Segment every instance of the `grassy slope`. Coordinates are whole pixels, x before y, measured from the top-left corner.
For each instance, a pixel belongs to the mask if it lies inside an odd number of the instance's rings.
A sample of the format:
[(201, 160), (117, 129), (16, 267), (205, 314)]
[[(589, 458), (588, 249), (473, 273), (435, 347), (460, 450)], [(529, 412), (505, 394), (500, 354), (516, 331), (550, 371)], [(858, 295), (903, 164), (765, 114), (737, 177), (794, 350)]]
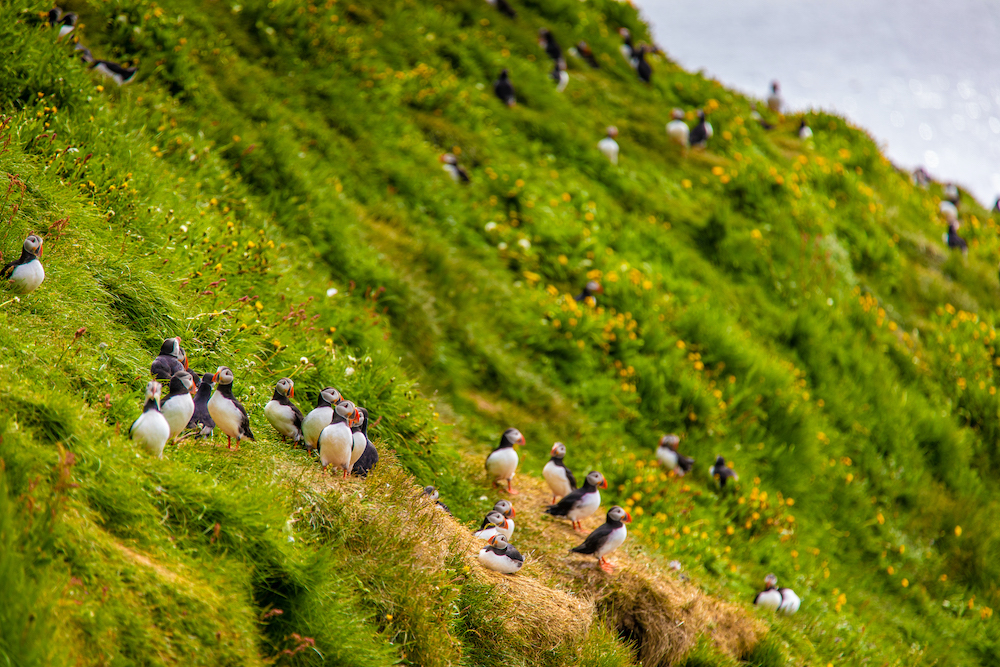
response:
[[(0, 187), (0, 247), (9, 255), (30, 229), (46, 236), (47, 282), (35, 296), (0, 306), (2, 441), (0, 649), (19, 664), (192, 661), (219, 665), (328, 659), (362, 664), (533, 661), (536, 646), (508, 631), (478, 605), (490, 592), (456, 560), (433, 572), (395, 563), (411, 546), (394, 534), (382, 494), (323, 498), (288, 474), (309, 464), (274, 441), (260, 411), (277, 376), (293, 375), (302, 401), (330, 382), (383, 418), (375, 434), (419, 484), (436, 483), (459, 518), (471, 523), (487, 508), (478, 463), (504, 426), (515, 424), (529, 436), (521, 470), (537, 476), (553, 439), (567, 441), (574, 469), (600, 467), (612, 483), (611, 498), (634, 512), (633, 547), (681, 560), (700, 587), (727, 600), (747, 601), (771, 570), (805, 599), (800, 615), (771, 625), (778, 641), (748, 657), (755, 662), (842, 662), (992, 664), (1000, 642), (989, 608), (997, 603), (999, 529), (995, 526), (998, 417), (994, 336), (996, 226), (972, 200), (962, 208), (969, 258), (946, 253), (935, 214), (938, 190), (918, 191), (886, 162), (870, 139), (838, 118), (812, 113), (815, 139), (807, 146), (794, 139), (795, 118), (766, 134), (749, 120), (749, 101), (658, 59), (652, 87), (642, 86), (616, 51), (619, 25), (646, 34), (627, 4), (560, 1), (524, 4), (513, 22), (480, 3), (243, 3), (80, 2), (81, 36), (97, 55), (141, 61), (141, 82), (123, 91), (102, 89), (33, 18), (42, 5), (19, 0), (2, 7), (0, 77), (4, 122), (0, 163), (11, 184)], [(120, 433), (137, 413), (146, 367), (161, 338), (181, 334), (196, 369), (232, 365), (262, 441), (233, 456), (194, 445), (170, 450), (162, 463), (137, 456)], [(597, 72), (570, 58), (572, 83), (562, 96), (553, 91), (534, 32), (546, 24), (565, 46), (585, 38), (603, 61)], [(661, 131), (669, 108), (707, 106), (718, 136), (707, 153), (681, 156)], [(629, 661), (615, 638), (597, 625), (589, 636), (546, 655), (552, 664)], [(677, 484), (649, 462), (664, 431), (684, 433), (684, 450), (698, 458), (698, 474)], [(734, 462), (743, 483), (733, 494), (716, 494), (703, 471), (717, 452)], [(457, 145), (474, 185), (455, 187), (437, 165), (436, 155)], [(521, 103), (507, 111), (488, 88), (501, 67), (511, 68)], [(621, 128), (622, 165), (609, 166), (593, 146), (610, 122)], [(608, 290), (599, 308), (579, 307), (569, 298), (590, 275)], [(404, 498), (413, 484), (390, 462), (383, 479)], [(690, 655), (690, 665), (731, 661), (705, 644)], [(506, 219), (503, 200), (515, 192), (523, 219)], [(314, 637), (315, 651), (291, 635)]]

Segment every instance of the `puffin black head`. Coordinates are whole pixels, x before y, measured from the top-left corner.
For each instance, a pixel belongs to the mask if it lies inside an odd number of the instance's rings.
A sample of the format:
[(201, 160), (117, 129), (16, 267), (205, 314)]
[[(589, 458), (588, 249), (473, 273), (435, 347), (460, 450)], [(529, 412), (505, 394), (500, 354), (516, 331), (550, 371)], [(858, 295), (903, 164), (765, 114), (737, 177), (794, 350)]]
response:
[(502, 81), (507, 81), (509, 78), (509, 73), (507, 69), (506, 68), (501, 71), (499, 78)]
[(62, 9), (58, 7), (53, 7), (49, 11), (47, 16), (49, 24), (54, 26), (59, 20), (62, 14)]
[(197, 386), (192, 375), (186, 369), (175, 373), (171, 378), (169, 388), (171, 394), (179, 394), (185, 392), (192, 394), (197, 393)]
[(360, 422), (360, 414), (356, 406), (351, 401), (342, 400), (333, 407), (337, 415), (344, 419), (349, 427), (352, 427)]
[(599, 282), (595, 280), (590, 280), (586, 285), (586, 289), (589, 295), (599, 294), (603, 294), (604, 291), (602, 286)]
[(146, 403), (151, 401), (155, 402), (157, 409), (159, 409), (162, 392), (162, 387), (160, 383), (154, 380), (148, 383), (145, 392), (145, 397)]
[(509, 500), (500, 500), (495, 503), (493, 510), (499, 512), (504, 516), (510, 518), (514, 517), (516, 514), (515, 510)]
[(516, 428), (508, 428), (501, 437), (500, 446), (501, 447), (509, 446), (514, 447), (518, 445), (525, 446), (526, 441), (523, 435)]
[(623, 27), (618, 30), (619, 35), (628, 43), (631, 39), (631, 33), (627, 28)]
[(775, 80), (775, 81), (772, 82), (771, 87), (772, 93), (777, 94), (779, 90), (779, 82)]
[(672, 119), (677, 120), (683, 120), (685, 116), (684, 111), (679, 108), (673, 108), (671, 115)]
[(439, 161), (445, 164), (453, 165), (457, 165), (457, 158), (454, 154), (450, 153), (444, 153), (439, 157)]
[(619, 506), (614, 506), (609, 509), (606, 520), (626, 523), (630, 523), (632, 520), (630, 514), (625, 510)]
[(595, 487), (607, 489), (608, 487), (605, 477), (599, 472), (595, 471), (591, 471), (586, 478), (586, 483)]
[(700, 122), (704, 123), (706, 118), (704, 110), (699, 110), (698, 113), (698, 118)]
[(291, 379), (286, 377), (278, 381), (275, 387), (276, 392), (282, 395), (290, 398), (294, 397), (294, 383)]
[(40, 259), (42, 255), (43, 247), (43, 241), (41, 237), (32, 233), (25, 240), (23, 244), (23, 252)]
[(340, 392), (335, 387), (324, 387), (318, 396), (316, 407), (328, 407), (336, 404), (339, 402), (344, 400)]
[(560, 442), (555, 442), (550, 452), (550, 456), (557, 458), (561, 458), (565, 457), (566, 453), (566, 449), (564, 444)]
[(726, 463), (724, 457), (720, 455), (721, 456), (717, 456), (717, 458), (715, 462), (715, 466), (718, 467), (722, 467), (726, 465)]
[(433, 486), (426, 486), (422, 491), (421, 495), (428, 497), (432, 501), (437, 501), (440, 496), (439, 491)]
[(672, 450), (676, 452), (680, 443), (680, 439), (677, 435), (673, 434), (669, 434), (663, 436), (660, 441), (660, 447), (667, 447)]
[(214, 383), (214, 374), (210, 373), (205, 373), (202, 377), (199, 389), (205, 388), (207, 391), (211, 391), (212, 387)]
[(548, 29), (543, 27), (539, 29), (539, 38), (540, 44), (544, 45), (547, 44), (550, 39), (552, 39), (552, 34)]
[(771, 590), (777, 587), (777, 577), (773, 573), (766, 575), (765, 580), (766, 590)]
[(488, 524), (505, 529), (509, 527), (509, 525), (504, 515), (497, 511), (492, 510), (485, 517)]
[(178, 336), (173, 338), (164, 339), (159, 352), (160, 355), (165, 355), (172, 356), (178, 359), (181, 359), (183, 355), (181, 345), (181, 340)]
[(606, 133), (608, 137), (613, 139), (617, 137), (619, 133), (617, 127), (612, 125), (606, 128)]
[(213, 382), (214, 382), (220, 385), (231, 385), (234, 380), (234, 372), (228, 367), (224, 366), (220, 366), (213, 377)]
[(509, 544), (506, 537), (502, 533), (498, 533), (493, 536), (489, 538), (488, 543), (494, 547), (500, 550), (506, 550)]

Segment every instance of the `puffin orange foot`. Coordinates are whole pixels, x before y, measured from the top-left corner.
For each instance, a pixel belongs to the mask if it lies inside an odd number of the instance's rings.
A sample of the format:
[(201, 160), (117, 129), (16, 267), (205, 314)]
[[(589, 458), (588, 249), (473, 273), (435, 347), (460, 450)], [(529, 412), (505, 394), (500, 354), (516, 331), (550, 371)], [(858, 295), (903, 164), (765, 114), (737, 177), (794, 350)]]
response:
[(612, 573), (614, 570), (614, 565), (608, 561), (603, 558), (602, 557), (599, 561), (600, 568), (607, 573)]

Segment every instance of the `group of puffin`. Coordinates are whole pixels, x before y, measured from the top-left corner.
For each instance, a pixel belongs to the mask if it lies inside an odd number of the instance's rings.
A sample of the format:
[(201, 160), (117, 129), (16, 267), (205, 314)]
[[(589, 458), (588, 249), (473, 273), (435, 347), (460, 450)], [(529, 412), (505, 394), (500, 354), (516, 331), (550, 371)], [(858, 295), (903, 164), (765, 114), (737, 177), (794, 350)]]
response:
[[(77, 41), (74, 45), (74, 51), (79, 54), (81, 62), (114, 82), (119, 86), (129, 83), (134, 77), (138, 69), (137, 67), (128, 67), (112, 61), (95, 58), (89, 48)], [(46, 23), (53, 28), (58, 28), (58, 37), (61, 39), (74, 31), (78, 20), (78, 15), (73, 12), (64, 12), (59, 6), (55, 6), (50, 10), (42, 15)]]
[[(165, 445), (189, 428), (196, 439), (210, 437), (217, 426), (226, 436), (229, 448), (243, 440), (254, 440), (249, 414), (233, 393), (234, 372), (228, 367), (220, 366), (215, 373), (198, 374), (191, 371), (179, 337), (165, 339), (150, 369), (154, 379), (147, 384), (143, 412), (130, 427), (129, 436), (155, 456), (162, 458)], [(378, 462), (378, 452), (368, 437), (369, 414), (367, 409), (344, 399), (340, 392), (332, 386), (320, 390), (315, 408), (305, 416), (293, 402), (294, 381), (286, 377), (277, 382), (271, 399), (264, 407), (265, 417), (281, 438), (318, 456), (322, 469), (342, 470), (345, 479), (350, 473), (365, 477)], [(161, 381), (169, 382), (167, 396), (163, 398)]]

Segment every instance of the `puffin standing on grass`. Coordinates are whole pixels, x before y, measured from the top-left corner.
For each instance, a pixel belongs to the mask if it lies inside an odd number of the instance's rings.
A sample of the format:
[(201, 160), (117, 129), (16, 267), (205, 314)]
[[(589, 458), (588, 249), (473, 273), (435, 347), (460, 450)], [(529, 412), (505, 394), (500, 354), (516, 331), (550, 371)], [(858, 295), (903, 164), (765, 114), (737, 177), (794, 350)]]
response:
[(724, 458), (720, 454), (717, 458), (714, 464), (710, 469), (710, 476), (715, 479), (722, 488), (724, 488), (728, 479), (732, 478), (734, 482), (738, 481), (738, 475), (732, 469), (727, 466)]
[[(498, 500), (495, 504), (492, 510), (501, 514), (507, 521), (506, 527), (499, 528), (497, 532), (504, 535), (509, 541), (512, 537), (515, 527), (514, 517), (516, 513), (511, 502), (507, 500)], [(481, 531), (487, 529), (489, 522), (485, 518), (477, 531)]]
[(765, 579), (765, 589), (759, 592), (754, 599), (754, 605), (766, 609), (773, 611), (777, 611), (781, 605), (782, 601), (782, 594), (776, 589), (777, 577), (773, 574), (768, 574)]
[(322, 430), (332, 422), (334, 415), (333, 405), (343, 400), (341, 393), (333, 387), (326, 387), (320, 391), (315, 408), (302, 420), (301, 431), (308, 450), (316, 450), (318, 440)]
[(677, 435), (671, 434), (662, 436), (656, 454), (658, 460), (669, 470), (673, 471), (678, 477), (682, 477), (691, 470), (695, 460), (692, 458), (681, 455), (678, 450), (680, 439)]
[(584, 41), (580, 41), (575, 45), (576, 52), (594, 69), (599, 69), (600, 65), (595, 56), (590, 46)]
[(546, 508), (545, 513), (555, 516), (565, 516), (571, 520), (574, 530), (582, 530), (581, 521), (594, 513), (600, 506), (601, 500), (599, 488), (607, 489), (607, 481), (600, 472), (592, 471), (586, 477), (584, 486), (571, 492), (560, 501)]
[(773, 81), (771, 85), (771, 92), (766, 101), (770, 110), (775, 113), (780, 113), (783, 105), (783, 100), (779, 91), (780, 87), (778, 81)]
[(92, 68), (114, 82), (119, 86), (125, 85), (131, 82), (134, 78), (138, 70), (137, 66), (128, 67), (111, 61), (98, 59), (94, 61)]
[(550, 452), (550, 461), (543, 467), (543, 476), (553, 493), (552, 504), (556, 503), (559, 497), (564, 497), (577, 488), (577, 483), (571, 470), (566, 467), (563, 460), (566, 454), (566, 449), (564, 444), (560, 442), (555, 442)]
[(517, 495), (517, 491), (512, 488), (512, 480), (515, 474), (519, 459), (514, 447), (518, 445), (523, 446), (526, 442), (524, 437), (516, 428), (508, 428), (503, 434), (498, 445), (488, 456), (485, 463), (485, 467), (489, 478), (494, 485), (506, 481), (508, 492), (512, 495)]
[(282, 378), (276, 385), (272, 398), (265, 406), (264, 410), (265, 416), (269, 422), (278, 432), (282, 440), (289, 439), (294, 444), (303, 438), (301, 428), (304, 417), (302, 413), (290, 399), (294, 397), (294, 382), (289, 378)]
[(168, 381), (177, 373), (187, 369), (186, 362), (186, 354), (181, 347), (181, 341), (179, 337), (165, 339), (162, 344), (158, 355), (150, 366), (151, 373), (157, 380)]
[(358, 421), (352, 428), (352, 448), (351, 473), (365, 478), (378, 462), (379, 458), (377, 450), (371, 442), (368, 435), (369, 414), (366, 408), (358, 407), (357, 412)]
[(492, 537), (498, 534), (503, 534), (506, 539), (510, 539), (512, 531), (509, 526), (508, 520), (499, 512), (495, 510), (491, 510), (485, 517), (483, 521), (483, 526), (478, 530), (473, 532), (473, 536), (480, 539), (488, 540)]
[(613, 506), (606, 515), (606, 522), (591, 533), (587, 537), (581, 545), (572, 549), (571, 552), (592, 555), (598, 557), (598, 563), (602, 570), (609, 573), (613, 571), (614, 566), (604, 557), (620, 546), (625, 540), (627, 536), (627, 530), (624, 523), (631, 523), (631, 516), (627, 511), (618, 506)]
[(31, 234), (23, 241), (21, 254), (18, 259), (6, 264), (0, 272), (0, 277), (8, 280), (10, 285), (14, 290), (23, 294), (31, 293), (44, 281), (45, 273), (40, 261), (43, 251), (43, 240), (39, 235)]
[(698, 115), (698, 123), (690, 130), (689, 141), (691, 146), (697, 148), (703, 148), (707, 146), (707, 142), (713, 135), (713, 129), (711, 125), (706, 119), (705, 114), (703, 110), (699, 110)]
[(805, 119), (803, 118), (800, 123), (798, 130), (798, 135), (799, 139), (805, 141), (810, 139), (813, 137), (813, 133), (811, 129), (808, 125)]
[(194, 412), (188, 423), (188, 428), (197, 428), (201, 431), (194, 437), (201, 438), (207, 438), (212, 436), (215, 424), (208, 410), (208, 402), (210, 401), (213, 391), (213, 373), (205, 373), (202, 377), (196, 394), (194, 400)]
[(595, 280), (590, 280), (585, 285), (580, 293), (574, 297), (574, 300), (578, 302), (583, 302), (588, 305), (597, 306), (596, 295), (605, 293), (604, 292), (603, 288), (599, 282)]
[(638, 75), (641, 80), (648, 84), (651, 82), (651, 77), (653, 72), (650, 64), (645, 59), (646, 54), (650, 52), (650, 50), (647, 46), (643, 45), (636, 50), (636, 62), (635, 67)]
[(60, 14), (55, 23), (59, 29), (58, 36), (60, 39), (73, 32), (78, 20), (78, 15), (73, 12), (68, 12)]
[(351, 469), (351, 458), (353, 443), (352, 426), (357, 422), (359, 413), (354, 404), (349, 401), (341, 401), (334, 408), (334, 412), (331, 423), (322, 430), (318, 440), (322, 470), (331, 465), (336, 469), (342, 469), (345, 480)]
[(565, 61), (561, 60), (554, 64), (553, 70), (550, 74), (550, 78), (556, 83), (556, 92), (561, 93), (565, 90), (569, 82), (569, 76), (566, 67)]
[(447, 505), (439, 500), (440, 494), (437, 488), (429, 484), (422, 490), (421, 495), (427, 497), (436, 504), (436, 506), (440, 508), (451, 516), (450, 510)]
[(634, 70), (637, 66), (637, 50), (633, 45), (630, 31), (626, 28), (622, 27), (618, 31), (624, 42), (620, 46), (620, 50), (623, 56)]
[(170, 429), (169, 440), (173, 439), (186, 428), (195, 411), (195, 404), (192, 396), (197, 390), (194, 379), (190, 372), (182, 370), (176, 373), (170, 380), (168, 396), (162, 402), (160, 406), (161, 412), (168, 422)]
[(454, 182), (459, 183), (466, 184), (470, 182), (470, 177), (465, 169), (458, 165), (457, 157), (451, 153), (446, 153), (439, 156), (439, 161), (444, 165), (443, 168), (451, 177)]
[(966, 256), (968, 252), (968, 244), (958, 233), (959, 223), (953, 219), (948, 221), (948, 230), (944, 237), (949, 248), (954, 249), (959, 249)]
[(676, 143), (685, 149), (690, 146), (690, 129), (684, 121), (684, 112), (678, 108), (674, 108), (671, 115), (672, 119), (666, 126), (666, 131), (669, 137)]
[(514, 107), (516, 104), (515, 90), (510, 80), (508, 69), (503, 69), (499, 77), (493, 84), (495, 94), (507, 107)]
[(597, 147), (609, 160), (613, 165), (617, 165), (619, 156), (620, 147), (616, 140), (618, 133), (618, 129), (614, 126), (608, 126), (606, 130), (606, 137), (599, 141)]
[(779, 588), (778, 591), (781, 595), (782, 601), (778, 608), (778, 613), (788, 616), (794, 615), (798, 610), (802, 601), (793, 590), (789, 588)]
[(160, 410), (161, 385), (154, 380), (148, 383), (145, 392), (145, 401), (142, 414), (134, 421), (129, 430), (129, 438), (139, 443), (152, 455), (161, 458), (166, 443), (170, 436), (170, 426)]
[(213, 377), (213, 382), (217, 384), (216, 389), (208, 403), (208, 410), (215, 423), (227, 437), (228, 448), (233, 449), (232, 441), (235, 437), (238, 447), (240, 441), (244, 439), (251, 440), (255, 439), (250, 427), (249, 415), (243, 405), (234, 397), (232, 386), (234, 379), (233, 371), (229, 367), (221, 366)]
[(481, 564), (488, 569), (505, 574), (513, 574), (520, 570), (524, 563), (524, 558), (507, 540), (501, 533), (489, 538), (487, 546), (480, 550), (478, 558)]

